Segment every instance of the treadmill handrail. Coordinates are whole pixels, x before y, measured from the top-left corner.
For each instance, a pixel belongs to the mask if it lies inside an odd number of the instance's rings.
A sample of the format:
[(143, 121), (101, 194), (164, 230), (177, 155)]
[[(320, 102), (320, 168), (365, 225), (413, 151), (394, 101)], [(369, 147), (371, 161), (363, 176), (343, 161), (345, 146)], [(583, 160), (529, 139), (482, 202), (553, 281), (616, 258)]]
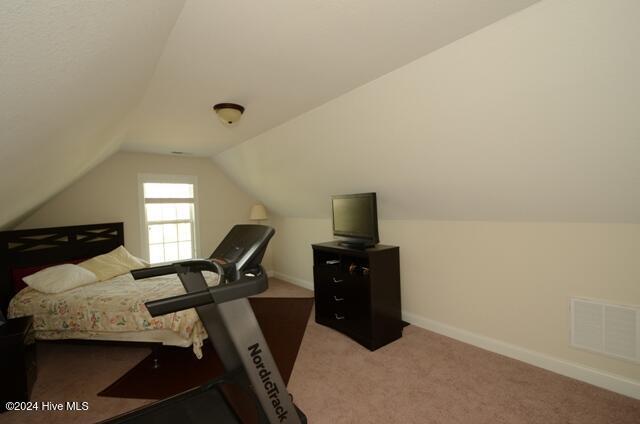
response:
[(205, 270), (217, 273), (219, 276), (220, 284), (225, 284), (225, 273), (223, 267), (213, 259), (195, 259), (171, 264), (132, 270), (131, 274), (135, 280), (137, 280), (159, 276), (166, 275), (175, 274), (181, 271), (183, 267), (187, 267), (191, 269), (195, 268), (201, 271)]
[(260, 265), (259, 270), (256, 274), (245, 274), (239, 280), (226, 284), (222, 284), (203, 290), (184, 294), (162, 299), (146, 302), (145, 305), (151, 316), (153, 317), (213, 303), (218, 304), (258, 294), (265, 291), (268, 286), (268, 279), (264, 270)]
[(134, 279), (137, 280), (159, 276), (172, 274), (175, 273), (175, 269), (172, 263), (168, 265), (163, 265), (132, 270), (130, 272)]

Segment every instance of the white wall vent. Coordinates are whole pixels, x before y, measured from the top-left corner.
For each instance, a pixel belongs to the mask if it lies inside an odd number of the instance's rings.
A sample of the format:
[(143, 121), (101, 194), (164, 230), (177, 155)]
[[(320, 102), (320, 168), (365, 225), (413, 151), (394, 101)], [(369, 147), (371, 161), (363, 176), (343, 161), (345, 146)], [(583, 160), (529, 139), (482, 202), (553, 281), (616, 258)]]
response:
[(611, 356), (636, 362), (640, 362), (640, 307), (616, 305), (588, 299), (571, 298), (571, 346), (586, 349)]

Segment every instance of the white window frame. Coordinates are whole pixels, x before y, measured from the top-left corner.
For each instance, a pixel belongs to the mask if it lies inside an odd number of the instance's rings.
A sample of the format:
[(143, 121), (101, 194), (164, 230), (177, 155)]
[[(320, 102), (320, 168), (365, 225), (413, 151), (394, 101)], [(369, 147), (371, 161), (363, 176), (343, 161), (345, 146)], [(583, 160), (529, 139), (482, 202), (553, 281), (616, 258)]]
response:
[[(188, 175), (160, 174), (138, 174), (138, 188), (140, 228), (142, 247), (142, 251), (147, 261), (150, 261), (150, 252), (148, 236), (148, 225), (146, 215), (144, 188), (144, 183), (165, 183), (192, 184), (193, 188), (194, 198), (193, 196), (194, 213), (192, 229), (192, 244), (194, 259), (199, 257), (199, 230), (198, 219), (199, 215), (198, 208), (198, 185), (196, 176)], [(152, 264), (155, 265), (162, 265), (162, 263)]]

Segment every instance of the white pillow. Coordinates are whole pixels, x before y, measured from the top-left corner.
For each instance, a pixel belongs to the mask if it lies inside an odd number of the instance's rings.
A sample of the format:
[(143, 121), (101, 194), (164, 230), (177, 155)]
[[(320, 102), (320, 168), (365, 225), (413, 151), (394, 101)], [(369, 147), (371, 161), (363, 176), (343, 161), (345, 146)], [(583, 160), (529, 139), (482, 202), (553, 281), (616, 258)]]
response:
[(96, 282), (98, 277), (92, 272), (79, 266), (72, 264), (64, 264), (50, 267), (49, 267), (23, 278), (23, 281), (29, 286), (41, 292), (53, 294), (54, 293), (59, 293), (88, 284)]
[(81, 267), (95, 274), (98, 281), (105, 281), (117, 276), (125, 274), (135, 269), (145, 268), (149, 265), (147, 265), (127, 251), (124, 246), (120, 246), (106, 254), (100, 255), (78, 264)]

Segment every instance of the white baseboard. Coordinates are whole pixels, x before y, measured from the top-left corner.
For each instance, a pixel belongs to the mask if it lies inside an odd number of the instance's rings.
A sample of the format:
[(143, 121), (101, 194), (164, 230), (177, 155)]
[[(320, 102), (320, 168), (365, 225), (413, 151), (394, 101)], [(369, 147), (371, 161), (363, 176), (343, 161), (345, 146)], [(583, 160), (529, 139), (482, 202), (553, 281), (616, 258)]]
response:
[(285, 281), (293, 284), (313, 291), (314, 289), (313, 283), (307, 281), (302, 279), (284, 274), (277, 271), (273, 271), (273, 277), (278, 278)]
[[(498, 340), (455, 327), (411, 313), (403, 311), (402, 316), (405, 321), (422, 328), (475, 346), (493, 352), (581, 381), (640, 400), (640, 382), (616, 375), (550, 356)], [(313, 290), (313, 283), (272, 270), (273, 277), (278, 278), (307, 289)]]
[(640, 400), (640, 382), (616, 375), (550, 356), (498, 340), (474, 333), (417, 315), (403, 311), (402, 315), (404, 320), (414, 325), (481, 348), (496, 353), (569, 377)]

